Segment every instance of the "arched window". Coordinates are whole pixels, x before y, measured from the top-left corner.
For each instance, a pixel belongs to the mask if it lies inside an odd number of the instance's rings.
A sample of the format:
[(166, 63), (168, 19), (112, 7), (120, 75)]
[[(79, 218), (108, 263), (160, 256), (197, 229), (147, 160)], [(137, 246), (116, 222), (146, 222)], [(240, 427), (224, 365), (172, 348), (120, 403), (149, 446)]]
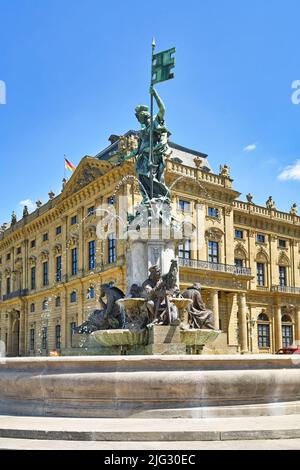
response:
[(47, 310), (48, 306), (48, 299), (45, 299), (42, 303), (42, 310)]
[(258, 347), (261, 348), (269, 348), (270, 346), (270, 325), (269, 318), (263, 311), (258, 317), (257, 322), (259, 323), (257, 324), (258, 330)]
[(290, 347), (293, 343), (293, 327), (292, 320), (290, 316), (286, 314), (285, 313), (282, 317), (282, 346), (283, 348)]
[(35, 312), (35, 303), (31, 303), (30, 308), (30, 312), (33, 313)]
[(257, 255), (256, 258), (257, 278), (257, 286), (262, 287), (266, 287), (268, 283), (267, 274), (267, 266), (268, 260), (267, 256), (264, 251), (260, 251)]
[(56, 307), (60, 307), (61, 305), (61, 297), (59, 296), (58, 295), (55, 299), (55, 305)]

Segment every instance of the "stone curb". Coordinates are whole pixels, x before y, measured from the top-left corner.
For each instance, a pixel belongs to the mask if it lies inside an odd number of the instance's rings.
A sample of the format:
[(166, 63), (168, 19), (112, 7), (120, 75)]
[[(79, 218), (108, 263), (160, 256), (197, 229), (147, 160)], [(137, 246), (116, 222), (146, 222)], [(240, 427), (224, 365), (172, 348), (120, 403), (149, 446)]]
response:
[(155, 431), (122, 432), (116, 431), (99, 432), (69, 431), (65, 430), (61, 431), (33, 430), (17, 429), (0, 429), (0, 438), (8, 438), (46, 440), (86, 441), (133, 441), (137, 442), (156, 441), (222, 441), (245, 440), (295, 439), (300, 438), (300, 429), (255, 430), (247, 431), (248, 430), (220, 431), (163, 431), (159, 432)]

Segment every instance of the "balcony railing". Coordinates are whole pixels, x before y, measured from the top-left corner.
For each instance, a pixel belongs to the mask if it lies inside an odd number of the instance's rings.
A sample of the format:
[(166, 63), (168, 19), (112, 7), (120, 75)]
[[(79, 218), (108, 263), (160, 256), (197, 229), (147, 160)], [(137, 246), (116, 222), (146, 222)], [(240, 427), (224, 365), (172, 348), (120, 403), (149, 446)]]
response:
[(251, 268), (239, 267), (234, 265), (230, 265), (218, 263), (214, 263), (205, 261), (191, 259), (187, 259), (179, 258), (179, 265), (183, 267), (187, 267), (191, 268), (198, 269), (228, 273), (236, 275), (251, 276)]
[(21, 297), (28, 295), (28, 289), (19, 289), (19, 290), (12, 292), (8, 294), (3, 295), (3, 301), (9, 300), (14, 298)]
[(300, 294), (300, 288), (298, 287), (283, 286), (277, 285), (273, 285), (272, 287), (272, 291), (275, 292), (287, 293), (294, 294)]

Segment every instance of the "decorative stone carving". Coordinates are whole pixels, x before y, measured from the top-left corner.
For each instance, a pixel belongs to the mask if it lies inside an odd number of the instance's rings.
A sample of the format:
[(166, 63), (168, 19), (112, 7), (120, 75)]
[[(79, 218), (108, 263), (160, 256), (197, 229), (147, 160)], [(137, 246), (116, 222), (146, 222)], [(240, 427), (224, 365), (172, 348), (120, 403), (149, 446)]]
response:
[(23, 217), (27, 217), (29, 214), (28, 207), (29, 206), (25, 205), (23, 211)]
[(194, 162), (197, 169), (198, 167), (198, 170), (201, 166), (203, 161), (198, 155), (194, 160)]
[(225, 212), (226, 216), (230, 216), (232, 212), (232, 207), (225, 207)]
[(77, 178), (72, 189), (72, 193), (74, 193), (78, 191), (89, 184), (104, 173), (102, 172), (100, 168), (98, 168), (87, 165), (82, 168), (82, 169)]
[(11, 218), (11, 226), (14, 226), (17, 222), (17, 218), (15, 213), (13, 210)]
[(94, 225), (89, 225), (85, 230), (85, 237), (88, 238), (94, 238), (96, 235), (96, 226)]
[(220, 171), (219, 175), (227, 178), (230, 178), (230, 167), (226, 164), (222, 165), (220, 165)]
[(237, 244), (234, 253), (235, 258), (242, 259), (246, 259), (248, 258), (247, 253), (242, 243), (240, 242), (238, 243)]
[(216, 228), (209, 228), (205, 233), (205, 238), (208, 240), (217, 241), (221, 241), (223, 236), (223, 232), (220, 229)]
[(79, 241), (79, 235), (77, 233), (73, 233), (67, 242), (67, 246), (68, 248), (77, 246)]
[(290, 265), (290, 261), (286, 254), (282, 251), (279, 256), (278, 263), (279, 265), (284, 266), (288, 266)]
[(293, 203), (292, 207), (291, 205), (290, 214), (293, 215), (297, 215), (298, 211), (298, 208), (296, 203)]
[(260, 247), (257, 253), (256, 257), (256, 261), (261, 262), (268, 262), (269, 260), (269, 258), (267, 252), (262, 248), (264, 247)]
[(32, 255), (29, 257), (29, 264), (32, 266), (36, 264), (37, 258), (36, 256)]
[(49, 251), (45, 249), (46, 250), (44, 250), (40, 253), (40, 257), (41, 261), (47, 261), (49, 258)]
[(60, 244), (56, 244), (53, 248), (53, 253), (56, 255), (58, 255), (62, 253), (62, 245)]
[(272, 196), (269, 196), (268, 200), (266, 202), (266, 206), (268, 210), (276, 209), (274, 200), (273, 200)]

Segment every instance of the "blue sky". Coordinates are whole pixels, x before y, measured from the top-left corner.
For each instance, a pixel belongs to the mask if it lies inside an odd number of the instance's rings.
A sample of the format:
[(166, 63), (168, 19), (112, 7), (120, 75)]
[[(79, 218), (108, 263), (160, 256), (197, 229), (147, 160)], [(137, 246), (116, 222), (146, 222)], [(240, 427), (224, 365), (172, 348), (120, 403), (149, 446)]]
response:
[(300, 5), (298, 0), (199, 0), (182, 2), (155, 0), (144, 2), (131, 0), (106, 2), (95, 0), (0, 0), (0, 80), (5, 81), (7, 89), (6, 105), (0, 105), (0, 153), (1, 163), (0, 186), (0, 222), (9, 220), (12, 210), (21, 211), (20, 201), (46, 200), (49, 190), (60, 191), (63, 174), (63, 157), (64, 153), (76, 165), (84, 155), (94, 155), (107, 145), (107, 138), (111, 133), (120, 134), (137, 127), (133, 108), (140, 103), (148, 103), (151, 41), (155, 35), (158, 50), (176, 46), (176, 79), (157, 86), (167, 108), (166, 120), (174, 142), (208, 153), (211, 165), (217, 172), (222, 162), (230, 165), (235, 188), (244, 195), (252, 191), (256, 203), (263, 204), (271, 194), (279, 209), (288, 211), (293, 201), (300, 204), (300, 138), (300, 106), (292, 103), (292, 82), (300, 79), (299, 30)]

